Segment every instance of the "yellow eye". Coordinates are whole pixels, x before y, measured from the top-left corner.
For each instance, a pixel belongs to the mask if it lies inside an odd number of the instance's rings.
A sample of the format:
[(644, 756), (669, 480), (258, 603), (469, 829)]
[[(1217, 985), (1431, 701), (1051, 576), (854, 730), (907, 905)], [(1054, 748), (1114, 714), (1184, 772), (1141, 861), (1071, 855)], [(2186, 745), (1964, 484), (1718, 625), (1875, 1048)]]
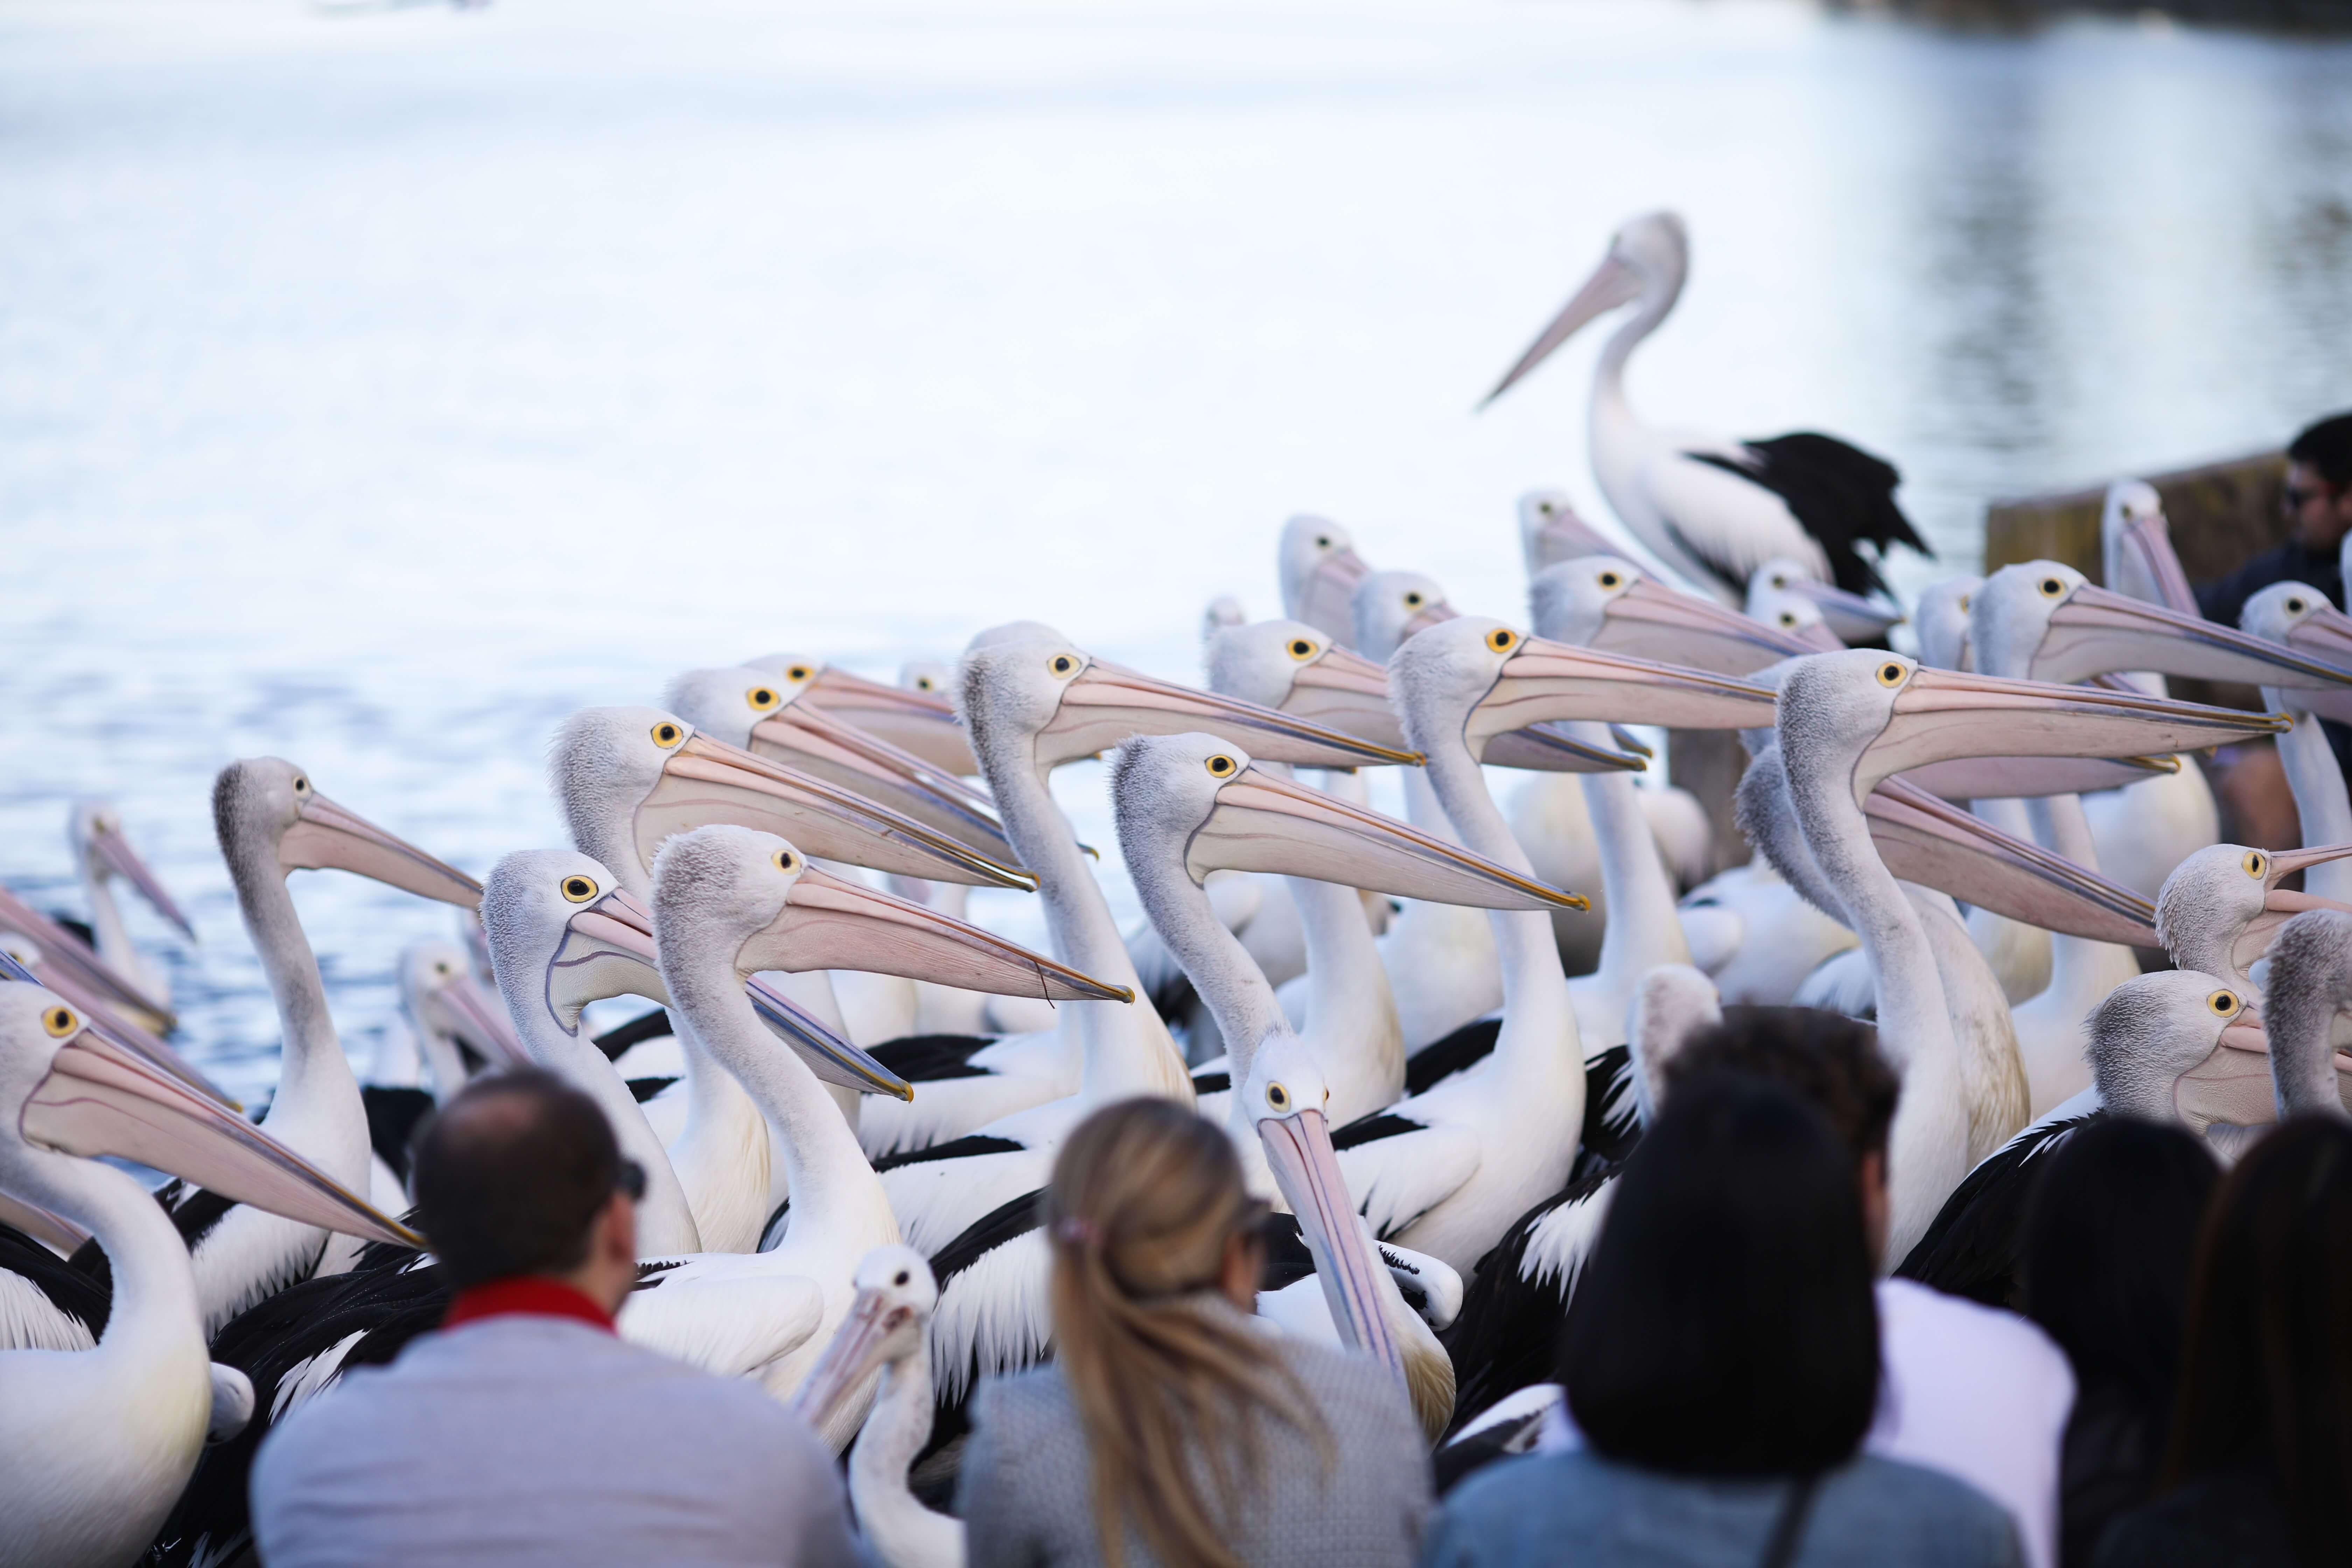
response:
[(1270, 1107), (1278, 1111), (1286, 1110), (1292, 1100), (1285, 1086), (1278, 1082), (1270, 1082), (1265, 1091), (1265, 1099)]
[(756, 711), (764, 712), (775, 709), (781, 702), (781, 696), (772, 687), (762, 685), (751, 689), (746, 694), (747, 703)]
[(1206, 759), (1204, 766), (1212, 776), (1222, 779), (1233, 776), (1240, 770), (1238, 764), (1233, 757), (1219, 752)]
[(576, 904), (589, 902), (595, 899), (601, 891), (599, 885), (592, 879), (579, 874), (565, 878), (560, 884), (560, 891), (566, 900)]
[(1507, 627), (1495, 627), (1485, 637), (1486, 645), (1495, 653), (1507, 653), (1515, 646), (1517, 640), (1517, 635)]
[(1068, 676), (1076, 670), (1077, 661), (1073, 656), (1065, 653), (1053, 656), (1049, 661), (1049, 671), (1058, 677)]
[(1418, 608), (1423, 604), (1423, 595), (1417, 591), (1409, 591), (1403, 596), (1403, 605), (1409, 608)]
[(1874, 673), (1879, 683), (1884, 687), (1894, 688), (1903, 684), (1906, 675), (1905, 666), (1898, 662), (1889, 660), (1878, 667)]
[(789, 873), (796, 869), (799, 864), (798, 858), (792, 849), (787, 847), (777, 850), (772, 859), (779, 870)]
[(51, 1037), (64, 1038), (77, 1032), (80, 1026), (78, 1016), (68, 1007), (59, 1005), (47, 1009), (43, 1015), (43, 1026)]
[(658, 747), (667, 750), (678, 745), (685, 737), (685, 731), (680, 725), (673, 721), (666, 721), (655, 724), (650, 731), (651, 737)]
[(1303, 638), (1293, 638), (1286, 646), (1286, 652), (1296, 660), (1303, 662), (1311, 658), (1317, 651), (1316, 646), (1310, 639)]
[(295, 793), (299, 795), (309, 792), (310, 787), (306, 776), (297, 775), (293, 781), (292, 787)]
[(924, 691), (931, 691), (934, 688), (934, 682), (932, 678), (927, 675), (917, 677), (914, 683), (917, 689)]
[(1786, 589), (1789, 582), (1784, 574), (1775, 574), (1770, 580), (1770, 585), (1776, 589)]
[(1965, 613), (1970, 610), (1972, 600), (1972, 595), (1962, 595), (1957, 603), (1960, 611)]
[(2065, 585), (2063, 580), (2053, 576), (2048, 576), (2041, 580), (2038, 586), (2040, 592), (2044, 597), (2055, 598), (2063, 595), (2065, 590)]
[(812, 678), (814, 671), (811, 667), (805, 664), (793, 664), (785, 670), (785, 679), (793, 684), (804, 683)]
[(2238, 1011), (2242, 1004), (2231, 991), (2221, 989), (2210, 994), (2207, 999), (2208, 1007), (2215, 1016), (2227, 1017)]
[(2266, 858), (2261, 851), (2250, 850), (2242, 858), (2242, 868), (2250, 878), (2260, 879), (2265, 876), (2267, 866)]
[(1784, 627), (1792, 627), (1797, 625), (1797, 618), (1793, 613), (1786, 610), (1780, 613), (1779, 621)]
[(1621, 574), (1613, 571), (1607, 571), (1601, 574), (1598, 579), (1599, 584), (1605, 589), (1613, 589), (1621, 584)]
[(2291, 597), (2286, 601), (2285, 607), (2289, 614), (2301, 615), (2305, 608), (2305, 602), (2299, 597)]

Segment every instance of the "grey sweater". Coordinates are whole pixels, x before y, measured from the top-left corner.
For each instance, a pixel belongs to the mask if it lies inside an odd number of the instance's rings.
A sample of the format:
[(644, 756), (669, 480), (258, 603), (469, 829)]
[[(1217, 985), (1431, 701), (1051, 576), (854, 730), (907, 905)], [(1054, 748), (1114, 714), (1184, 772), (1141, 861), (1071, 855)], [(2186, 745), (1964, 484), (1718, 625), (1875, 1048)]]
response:
[(510, 1314), (419, 1338), (390, 1367), (360, 1369), (285, 1420), (259, 1448), (251, 1486), (255, 1539), (268, 1568), (411, 1564), (593, 1568), (604, 1564), (847, 1564), (857, 1561), (831, 1454), (803, 1424), (750, 1384), (719, 1379), (575, 1321)]
[[(1413, 1563), (1432, 1499), (1428, 1454), (1402, 1384), (1383, 1364), (1293, 1339), (1275, 1342), (1330, 1427), (1337, 1452), (1328, 1479), (1308, 1437), (1275, 1420), (1260, 1421), (1263, 1489), (1229, 1506), (1229, 1543), (1242, 1563), (1302, 1568), (1376, 1568)], [(982, 1384), (973, 1403), (975, 1430), (963, 1455), (957, 1502), (967, 1525), (968, 1568), (1089, 1564), (1102, 1562), (1093, 1508), (1088, 1449), (1074, 1399), (1059, 1368), (1052, 1365)], [(1130, 1529), (1123, 1552), (1126, 1568), (1152, 1568), (1157, 1561)]]

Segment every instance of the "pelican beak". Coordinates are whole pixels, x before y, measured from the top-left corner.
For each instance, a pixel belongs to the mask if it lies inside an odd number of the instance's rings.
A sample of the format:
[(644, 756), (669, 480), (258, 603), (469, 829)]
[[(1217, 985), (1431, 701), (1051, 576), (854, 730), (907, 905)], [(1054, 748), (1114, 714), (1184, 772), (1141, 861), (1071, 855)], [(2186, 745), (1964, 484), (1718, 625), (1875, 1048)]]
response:
[(2276, 1100), (2266, 1035), (2259, 1020), (2246, 1011), (2222, 1029), (2208, 1058), (2175, 1079), (2174, 1102), (2185, 1125), (2201, 1136), (2210, 1125), (2216, 1123), (2258, 1128), (2277, 1119)]
[[(549, 966), (548, 1007), (569, 1032), (576, 1033), (581, 1008), (589, 998), (635, 993), (667, 1007), (671, 1002), (658, 969), (652, 917), (643, 905), (623, 889), (614, 888), (573, 915)], [(844, 1039), (756, 977), (746, 980), (746, 994), (764, 1026), (793, 1049), (821, 1079), (861, 1092), (887, 1094), (910, 1100), (912, 1087), (856, 1046)], [(559, 994), (558, 985), (574, 977), (582, 988), (578, 994)]]
[(747, 939), (737, 962), (745, 971), (849, 969), (891, 974), (983, 993), (1037, 997), (1051, 1001), (1133, 1001), (1130, 988), (1103, 983), (954, 917), (808, 866), (801, 872), (777, 918)]
[(1338, 638), (1351, 635), (1353, 595), (1358, 585), (1370, 573), (1368, 563), (1350, 547), (1340, 547), (1328, 552), (1318, 561), (1302, 588), (1297, 618)]
[(2095, 941), (2138, 946), (2158, 946), (2152, 903), (2130, 889), (2028, 840), (2015, 837), (1899, 779), (1882, 784), (1863, 804), (1873, 838), (1890, 871), (1901, 879), (1937, 889), (1966, 902), (2035, 926)]
[(45, 1207), (0, 1193), (0, 1222), (21, 1231), (64, 1258), (70, 1258), (91, 1235), (77, 1223)]
[(1533, 370), (1580, 328), (1597, 317), (1639, 298), (1641, 286), (1637, 274), (1612, 254), (1609, 254), (1479, 405), (1482, 410)]
[(893, 1305), (887, 1291), (871, 1289), (859, 1290), (838, 1329), (794, 1396), (791, 1406), (814, 1429), (822, 1430), (887, 1360), (895, 1340), (915, 1317), (915, 1308), (902, 1301)]
[(334, 868), (349, 871), (419, 896), (471, 910), (478, 909), (483, 887), (478, 881), (312, 790), (298, 797), (296, 822), (281, 837), (278, 858), (283, 870)]
[(954, 774), (804, 700), (784, 706), (754, 725), (749, 737), (752, 752), (870, 798), (955, 839), (977, 855), (1006, 866), (1018, 866), (1019, 857), (996, 817), (992, 799)]
[(1213, 807), (1187, 845), (1186, 868), (1197, 882), (1217, 868), (1302, 877), (1400, 897), (1472, 907), (1506, 910), (1590, 909), (1586, 898), (1553, 889), (1402, 822), (1252, 765), (1219, 788)]
[(86, 990), (76, 973), (45, 960), (38, 973), (5, 950), (0, 948), (0, 979), (40, 985), (60, 996), (81, 1014), (85, 1027), (201, 1094), (208, 1096), (232, 1110), (241, 1111), (244, 1107), (165, 1042), (110, 1007), (105, 1001)]
[(499, 1001), (471, 974), (458, 974), (432, 994), (425, 1005), (436, 1011), (436, 1021), (493, 1068), (532, 1065)]
[(1331, 1144), (1324, 1113), (1318, 1106), (1258, 1119), (1257, 1128), (1274, 1180), (1299, 1223), (1301, 1237), (1313, 1258), (1333, 1322), (1344, 1346), (1403, 1371), (1402, 1355), (1381, 1309), (1383, 1267), (1366, 1238)]
[[(1856, 801), (1886, 778), (1932, 763), (1969, 756), (2131, 756), (2162, 754), (2244, 741), (2292, 728), (2286, 714), (2255, 714), (2093, 688), (2015, 680), (1917, 666), (1896, 693), (1885, 731), (1865, 750), (1855, 769)], [(1891, 659), (1886, 668), (1904, 668)]]
[(1494, 736), (1487, 742), (1482, 761), (1489, 764), (1522, 770), (1565, 773), (1637, 773), (1645, 772), (1650, 750), (1618, 726), (1608, 726), (1612, 739), (1623, 750), (1617, 750), (1580, 740), (1560, 724), (1548, 723)]
[(637, 808), (635, 824), (637, 849), (647, 864), (659, 845), (672, 834), (720, 821), (777, 833), (814, 855), (896, 874), (972, 885), (1034, 889), (1030, 874), (977, 853), (948, 835), (843, 786), (698, 733), (690, 733), (672, 751), (655, 786)]
[(2280, 928), (2296, 914), (2314, 910), (2331, 910), (2352, 914), (2352, 906), (2312, 893), (2284, 889), (2279, 885), (2287, 876), (2313, 866), (2352, 856), (2352, 843), (2315, 847), (2295, 850), (2270, 852), (2270, 864), (2264, 878), (2264, 897), (2262, 910), (2247, 922), (2231, 943), (2231, 959), (2243, 971), (2263, 956)]
[(1827, 583), (1791, 575), (1780, 586), (1810, 601), (1822, 612), (1826, 630), (1841, 644), (1879, 637), (1906, 619), (1903, 612)]
[(1312, 662), (1298, 668), (1279, 710), (1286, 714), (1394, 750), (1407, 750), (1400, 723), (1390, 705), (1386, 668), (1349, 649), (1332, 644)]
[(2197, 616), (2200, 615), (2194, 594), (2170, 542), (2167, 521), (2159, 511), (2128, 521), (2119, 532), (2122, 546), (2137, 557), (2158, 590), (2164, 606), (2181, 616)]
[(420, 1247), (424, 1238), (373, 1208), (260, 1128), (93, 1031), (81, 1027), (58, 1050), (49, 1070), (23, 1106), (18, 1128), (27, 1141), (84, 1158), (111, 1156), (143, 1163), (290, 1220), (373, 1240)]
[(36, 954), (42, 973), (35, 983), (50, 986), (89, 1016), (103, 1019), (109, 1027), (146, 1043), (155, 1038), (146, 1027), (125, 1015), (135, 1014), (167, 1030), (175, 1025), (175, 1015), (96, 959), (89, 949), (49, 918), (0, 887), (0, 932), (16, 932)]
[(92, 829), (90, 845), (106, 867), (130, 882), (151, 907), (191, 942), (197, 940), (193, 925), (121, 830), (109, 824)]
[(1225, 738), (1260, 758), (1299, 765), (1345, 769), (1384, 763), (1419, 765), (1420, 753), (1377, 744), (1308, 721), (1234, 698), (1170, 683), (1097, 659), (1066, 682), (1057, 713), (1037, 734), (1035, 756), (1040, 767), (1048, 767), (1111, 749), (1134, 737), (1204, 731)]
[(2174, 676), (2283, 688), (2352, 688), (2352, 668), (2310, 657), (2196, 616), (2165, 608), (2085, 584), (2054, 609), (2031, 670), (2035, 679), (2070, 682), (2116, 670), (2146, 669)]
[(1694, 729), (1738, 729), (1770, 726), (1776, 698), (1773, 689), (1720, 674), (1527, 637), (1503, 666), (1494, 685), (1470, 711), (1464, 734), (1475, 755), (1496, 735), (1549, 721), (1582, 720)]
[(1659, 662), (1668, 662), (1730, 676), (1746, 676), (1784, 658), (1826, 650), (1800, 635), (1775, 627), (1761, 620), (1642, 578), (1605, 605), (1601, 630), (1585, 645), (1592, 648)]
[(950, 700), (942, 694), (903, 689), (867, 679), (825, 665), (807, 685), (804, 700), (941, 770), (961, 777), (975, 776), (981, 771)]
[(2123, 786), (2177, 773), (2182, 764), (2175, 756), (2095, 758), (2013, 757), (1949, 759), (1909, 770), (1903, 776), (1906, 781), (1945, 800), (1966, 801), (2000, 798), (2035, 798), (2057, 795), (2087, 793)]
[[(2334, 666), (2352, 668), (2352, 618), (2324, 604), (2288, 632), (2284, 645), (2297, 654)], [(2298, 700), (2315, 715), (2340, 722), (2352, 722), (2352, 692), (2331, 689), (2299, 692)]]

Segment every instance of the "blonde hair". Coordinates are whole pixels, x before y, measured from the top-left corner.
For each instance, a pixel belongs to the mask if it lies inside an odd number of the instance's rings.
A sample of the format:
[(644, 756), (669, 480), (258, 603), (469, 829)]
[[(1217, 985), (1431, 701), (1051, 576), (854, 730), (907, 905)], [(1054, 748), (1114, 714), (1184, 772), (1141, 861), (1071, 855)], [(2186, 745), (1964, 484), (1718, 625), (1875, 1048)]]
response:
[(1056, 1355), (1087, 1436), (1096, 1522), (1105, 1561), (1119, 1568), (1128, 1523), (1169, 1568), (1238, 1568), (1221, 1515), (1243, 1489), (1263, 1485), (1258, 1418), (1266, 1414), (1309, 1436), (1328, 1473), (1335, 1453), (1329, 1428), (1296, 1376), (1251, 1324), (1202, 1307), (1201, 1295), (1220, 1289), (1229, 1242), (1254, 1230), (1265, 1210), (1245, 1192), (1239, 1163), (1223, 1131), (1167, 1100), (1139, 1099), (1108, 1106), (1084, 1120), (1060, 1146), (1044, 1210), (1054, 1258), (1051, 1291)]

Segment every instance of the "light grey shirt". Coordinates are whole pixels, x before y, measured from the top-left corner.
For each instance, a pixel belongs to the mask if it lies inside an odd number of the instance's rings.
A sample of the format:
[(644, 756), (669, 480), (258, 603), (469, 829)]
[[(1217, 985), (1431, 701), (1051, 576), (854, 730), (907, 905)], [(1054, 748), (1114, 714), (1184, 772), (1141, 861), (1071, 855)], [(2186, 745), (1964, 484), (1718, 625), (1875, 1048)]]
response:
[(359, 1369), (280, 1424), (259, 1448), (251, 1485), (254, 1536), (267, 1568), (426, 1564), (447, 1568), (576, 1568), (643, 1563), (837, 1565), (857, 1561), (831, 1454), (805, 1425), (749, 1383), (719, 1379), (572, 1320), (508, 1314), (421, 1337), (387, 1367)]
[[(1293, 1339), (1273, 1341), (1330, 1428), (1336, 1449), (1328, 1473), (1309, 1437), (1270, 1417), (1257, 1424), (1261, 1453), (1254, 1494), (1226, 1501), (1227, 1543), (1242, 1563), (1302, 1568), (1402, 1568), (1413, 1563), (1432, 1501), (1428, 1453), (1401, 1381), (1385, 1364)], [(1101, 1562), (1087, 1445), (1075, 1400), (1058, 1366), (982, 1384), (973, 1401), (974, 1432), (963, 1454), (957, 1503), (967, 1525), (968, 1568), (1089, 1564)], [(1131, 1529), (1124, 1549), (1126, 1568), (1151, 1568), (1156, 1560)]]

